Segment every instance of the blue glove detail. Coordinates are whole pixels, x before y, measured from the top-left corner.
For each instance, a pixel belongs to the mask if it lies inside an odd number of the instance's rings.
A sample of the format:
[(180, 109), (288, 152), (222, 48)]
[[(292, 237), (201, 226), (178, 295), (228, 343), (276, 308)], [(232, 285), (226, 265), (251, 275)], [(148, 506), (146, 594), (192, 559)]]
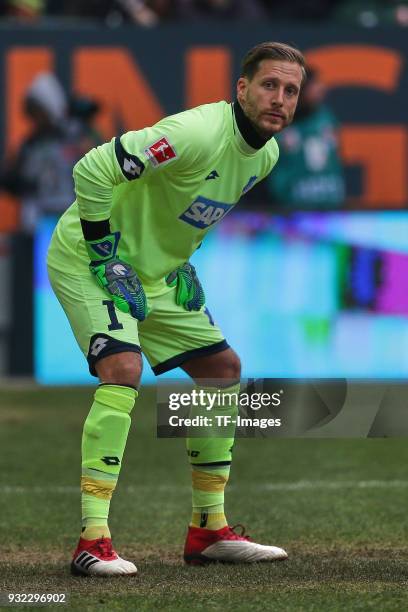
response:
[(86, 247), (91, 260), (89, 266), (91, 271), (95, 276), (97, 281), (106, 292), (112, 299), (116, 307), (123, 312), (132, 314), (130, 315), (142, 322), (148, 314), (148, 308), (146, 296), (140, 280), (131, 266), (117, 257), (117, 249), (120, 237), (120, 232), (114, 232), (99, 240), (85, 241)]
[(197, 275), (194, 266), (188, 262), (187, 262), (166, 276), (166, 281), (167, 285), (172, 287), (176, 286), (176, 303), (183, 306), (188, 311), (199, 311), (205, 303), (205, 294)]

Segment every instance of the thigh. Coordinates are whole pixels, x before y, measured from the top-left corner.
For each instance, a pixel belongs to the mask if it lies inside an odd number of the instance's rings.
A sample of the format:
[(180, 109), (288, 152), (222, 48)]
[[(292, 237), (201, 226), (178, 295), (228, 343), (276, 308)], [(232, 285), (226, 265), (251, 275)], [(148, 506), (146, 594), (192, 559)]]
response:
[(54, 291), (66, 314), (76, 339), (83, 353), (88, 360), (91, 374), (96, 375), (94, 366), (97, 361), (108, 355), (125, 351), (140, 352), (137, 322), (133, 317), (116, 309), (113, 302), (92, 276), (91, 273), (74, 275), (65, 273), (50, 267), (48, 271), (51, 284)]
[(224, 350), (229, 347), (220, 329), (213, 319), (208, 309), (204, 307), (199, 311), (187, 311), (175, 303), (175, 289), (172, 289), (165, 294), (155, 298), (149, 298), (149, 303), (152, 309), (146, 320), (139, 324), (139, 333), (142, 350), (149, 362), (155, 374), (160, 374), (180, 366), (193, 357), (214, 354)]
[(229, 348), (215, 354), (199, 356), (191, 358), (182, 365), (182, 369), (192, 378), (197, 382), (206, 379), (210, 379), (214, 381), (214, 386), (229, 386), (235, 384), (240, 381), (241, 371), (240, 359), (233, 349)]

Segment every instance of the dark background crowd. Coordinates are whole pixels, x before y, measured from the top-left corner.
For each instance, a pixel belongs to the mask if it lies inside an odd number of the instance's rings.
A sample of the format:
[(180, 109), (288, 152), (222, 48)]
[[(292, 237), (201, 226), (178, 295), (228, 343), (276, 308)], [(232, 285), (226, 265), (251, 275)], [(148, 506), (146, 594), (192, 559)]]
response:
[[(143, 27), (153, 27), (160, 23), (205, 19), (224, 20), (265, 20), (302, 23), (345, 23), (368, 27), (387, 24), (408, 26), (408, 0), (293, 0), (286, 2), (271, 0), (86, 0), (0, 0), (0, 20), (5, 26), (19, 24), (30, 27), (57, 20), (77, 24), (79, 20), (92, 20), (113, 27), (131, 23)], [(18, 201), (19, 227), (28, 234), (33, 233), (42, 215), (60, 215), (74, 200), (72, 167), (90, 149), (105, 140), (95, 128), (100, 106), (99, 100), (73, 97), (65, 90), (54, 74), (44, 72), (35, 78), (26, 92), (22, 109), (30, 125), (30, 131), (16, 152), (10, 151), (0, 164), (0, 196), (6, 194)], [(277, 137), (281, 156), (277, 169), (244, 198), (243, 206), (247, 205), (290, 210), (316, 208), (326, 210), (340, 209), (346, 205), (348, 192), (343, 170), (339, 145), (339, 123), (326, 101), (326, 90), (318, 72), (309, 66), (307, 81), (301, 94), (293, 125)]]
[[(17, 198), (20, 204), (20, 229), (29, 234), (33, 233), (43, 215), (60, 215), (74, 200), (72, 173), (73, 166), (91, 148), (102, 143), (103, 138), (94, 126), (100, 107), (98, 101), (85, 97), (70, 97), (53, 73), (40, 73), (33, 81), (26, 92), (23, 102), (23, 111), (30, 124), (30, 130), (17, 151), (8, 156), (0, 169), (0, 189)], [(245, 196), (243, 205), (290, 209), (303, 208), (339, 209), (345, 204), (346, 189), (338, 142), (338, 122), (332, 111), (325, 103), (326, 89), (315, 69), (308, 68), (308, 78), (302, 89), (294, 121), (290, 127), (276, 137), (280, 148), (279, 172), (275, 171)]]
[(133, 23), (148, 27), (152, 27), (162, 22), (205, 19), (229, 20), (234, 19), (262, 19), (310, 22), (329, 20), (368, 27), (387, 24), (395, 24), (408, 27), (408, 1), (400, 0), (292, 0), (285, 2), (274, 0), (89, 0), (85, 2), (81, 0), (0, 0), (0, 14), (2, 18), (17, 19), (29, 22), (44, 18), (64, 18), (71, 19), (80, 18), (100, 20), (111, 27), (117, 27), (125, 23)]
[[(280, 154), (276, 169), (243, 197), (239, 207), (252, 211), (262, 208), (262, 214), (255, 215), (257, 223), (268, 216), (264, 212), (291, 213), (299, 210), (340, 211), (358, 210), (360, 197), (372, 167), (359, 157), (359, 148), (354, 159), (345, 155), (344, 132), (355, 116), (343, 114), (342, 99), (354, 111), (353, 102), (362, 99), (355, 121), (358, 129), (362, 114), (369, 110), (372, 95), (374, 113), (367, 117), (367, 127), (380, 130), (389, 123), (394, 143), (393, 127), (405, 130), (403, 89), (406, 85), (404, 60), (406, 29), (408, 22), (408, 0), (293, 0), (286, 2), (269, 0), (0, 0), (0, 32), (10, 34), (3, 48), (13, 50), (38, 30), (39, 34), (51, 32), (50, 43), (45, 36), (45, 45), (57, 59), (60, 48), (53, 30), (75, 36), (76, 30), (92, 31), (96, 40), (121, 40), (120, 26), (127, 25), (126, 34), (132, 56), (133, 26), (145, 40), (150, 39), (150, 31), (141, 28), (157, 28), (155, 33), (188, 30), (183, 27), (161, 27), (162, 24), (204, 23), (203, 34), (211, 31), (208, 20), (230, 26), (234, 34), (243, 28), (232, 24), (242, 23), (252, 34), (265, 23), (272, 36), (276, 23), (290, 33), (290, 26), (317, 26), (312, 30), (304, 27), (305, 50), (330, 42), (334, 24), (340, 30), (339, 38), (333, 37), (333, 45), (351, 44), (376, 45), (377, 33), (379, 41), (377, 52), (384, 54), (392, 74), (377, 90), (363, 79), (365, 91), (359, 92), (359, 81), (353, 81), (344, 99), (341, 88), (332, 87), (322, 66), (309, 55), (308, 78), (302, 89), (293, 123), (277, 137)], [(75, 80), (67, 77), (70, 48), (55, 65), (56, 73), (31, 69), (14, 103), (24, 124), (23, 139), (1, 151), (0, 168), (0, 273), (9, 275), (9, 288), (0, 299), (0, 371), (32, 375), (34, 350), (27, 348), (27, 342), (33, 342), (34, 250), (41, 220), (49, 218), (50, 226), (74, 201), (72, 167), (88, 151), (110, 137), (103, 121), (105, 115), (117, 110), (96, 93), (87, 97), (74, 88)], [(4, 69), (5, 92), (11, 80)], [(233, 48), (231, 34), (225, 48)], [(319, 219), (333, 217), (337, 215), (318, 215)], [(151, 61), (155, 67), (159, 52)], [(324, 35), (309, 37), (315, 31)], [(19, 44), (12, 36), (17, 31)], [(388, 25), (387, 32), (378, 27)], [(231, 86), (235, 71), (231, 70)], [(364, 76), (361, 66), (357, 74)], [(399, 110), (398, 118), (391, 110)], [(364, 66), (372, 67), (368, 59)], [(385, 200), (382, 207), (390, 207)]]

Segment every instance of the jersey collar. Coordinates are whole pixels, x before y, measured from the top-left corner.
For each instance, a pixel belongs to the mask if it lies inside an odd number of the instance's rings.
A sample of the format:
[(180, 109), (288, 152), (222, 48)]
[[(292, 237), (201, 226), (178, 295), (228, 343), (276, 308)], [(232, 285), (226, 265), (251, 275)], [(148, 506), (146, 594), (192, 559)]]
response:
[(245, 114), (237, 100), (231, 105), (233, 121), (233, 125), (235, 140), (240, 150), (246, 154), (254, 154), (266, 144), (270, 138), (262, 138), (255, 129), (250, 121)]

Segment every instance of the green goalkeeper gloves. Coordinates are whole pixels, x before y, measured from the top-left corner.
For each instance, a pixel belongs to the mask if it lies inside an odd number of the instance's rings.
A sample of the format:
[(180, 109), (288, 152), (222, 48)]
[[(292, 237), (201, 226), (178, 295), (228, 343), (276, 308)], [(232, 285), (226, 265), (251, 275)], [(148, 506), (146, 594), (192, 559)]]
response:
[(182, 306), (189, 311), (198, 311), (205, 303), (205, 294), (196, 273), (194, 266), (187, 262), (166, 276), (166, 281), (167, 285), (172, 287), (176, 286), (176, 303)]
[(98, 240), (85, 240), (86, 247), (91, 261), (89, 265), (91, 271), (95, 276), (97, 281), (111, 298), (118, 309), (141, 321), (145, 319), (148, 313), (148, 309), (146, 296), (139, 278), (131, 266), (117, 257), (117, 249), (120, 237), (120, 232), (114, 232)]

